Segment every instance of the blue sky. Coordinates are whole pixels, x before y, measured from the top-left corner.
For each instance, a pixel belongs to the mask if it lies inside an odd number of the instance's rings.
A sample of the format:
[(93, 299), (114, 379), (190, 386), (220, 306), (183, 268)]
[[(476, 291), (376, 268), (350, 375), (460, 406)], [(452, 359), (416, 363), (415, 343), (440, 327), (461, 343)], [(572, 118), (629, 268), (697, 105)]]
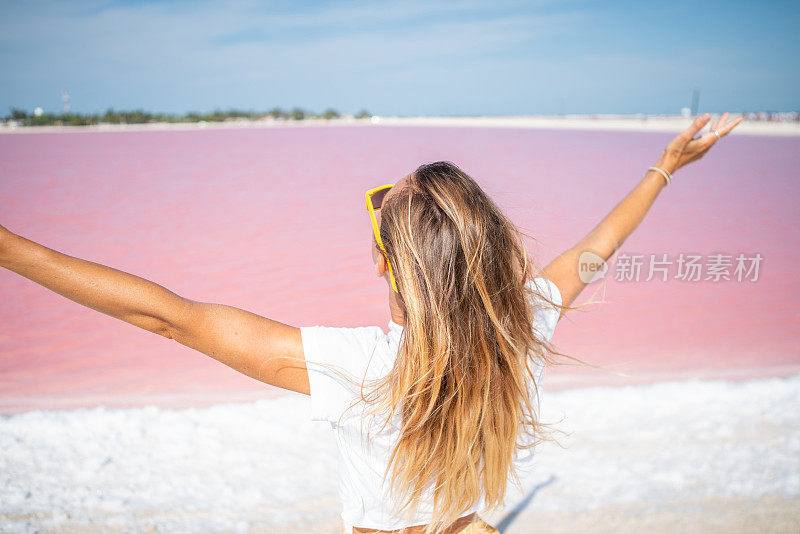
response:
[(350, 114), (363, 108), (381, 115), (450, 115), (564, 113), (675, 113), (691, 103), (692, 87), (701, 87), (701, 111), (800, 110), (800, 1), (788, 1), (532, 1), (408, 0), (401, 2), (326, 1), (264, 2), (238, 0), (191, 1), (0, 0), (0, 115), (6, 115), (11, 107), (60, 111), (60, 90), (69, 89), (74, 112), (101, 112), (110, 107), (178, 113), (232, 108), (264, 110), (277, 106), (321, 111), (329, 106)]

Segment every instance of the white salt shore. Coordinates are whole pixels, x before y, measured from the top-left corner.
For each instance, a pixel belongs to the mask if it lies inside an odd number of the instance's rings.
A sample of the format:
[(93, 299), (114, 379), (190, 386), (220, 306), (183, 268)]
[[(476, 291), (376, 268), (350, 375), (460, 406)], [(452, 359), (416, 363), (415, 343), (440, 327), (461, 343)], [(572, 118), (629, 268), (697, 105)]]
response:
[[(170, 130), (221, 129), (292, 127), (325, 127), (348, 126), (378, 127), (387, 126), (460, 127), (534, 129), (603, 130), (621, 131), (666, 132), (677, 133), (687, 128), (693, 120), (679, 115), (611, 114), (585, 115), (566, 115), (484, 116), (444, 117), (429, 116), (417, 117), (375, 116), (369, 119), (357, 119), (350, 117), (334, 119), (277, 120), (269, 118), (253, 120), (247, 119), (236, 119), (217, 122), (165, 123), (161, 122), (138, 124), (103, 124), (88, 126), (52, 126), (20, 127), (0, 124), (0, 133), (46, 133), (112, 131), (147, 131)], [(800, 121), (777, 122), (771, 121), (744, 120), (729, 135), (800, 136)], [(739, 117), (738, 113), (731, 113), (731, 118)], [(712, 121), (720, 115), (712, 113)]]
[[(339, 533), (339, 506), (335, 488), (336, 452), (328, 424), (308, 421), (310, 405), (307, 397), (292, 396), (179, 410), (154, 408), (35, 411), (0, 418), (0, 532), (302, 532)], [(734, 382), (691, 380), (622, 387), (599, 387), (552, 392), (543, 387), (543, 418), (565, 433), (556, 435), (563, 448), (548, 442), (538, 447), (532, 470), (523, 476), (523, 490), (511, 490), (504, 510), (485, 517), (507, 534), (537, 532), (797, 532), (800, 525), (800, 374), (789, 377)]]

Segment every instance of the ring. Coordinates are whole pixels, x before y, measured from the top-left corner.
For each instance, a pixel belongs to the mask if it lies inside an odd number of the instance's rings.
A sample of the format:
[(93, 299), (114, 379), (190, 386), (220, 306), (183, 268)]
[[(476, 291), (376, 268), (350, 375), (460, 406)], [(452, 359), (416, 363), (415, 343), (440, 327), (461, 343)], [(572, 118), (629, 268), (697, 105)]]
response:
[(712, 131), (717, 138), (718, 141), (721, 138), (717, 130), (715, 129), (716, 130), (712, 130)]

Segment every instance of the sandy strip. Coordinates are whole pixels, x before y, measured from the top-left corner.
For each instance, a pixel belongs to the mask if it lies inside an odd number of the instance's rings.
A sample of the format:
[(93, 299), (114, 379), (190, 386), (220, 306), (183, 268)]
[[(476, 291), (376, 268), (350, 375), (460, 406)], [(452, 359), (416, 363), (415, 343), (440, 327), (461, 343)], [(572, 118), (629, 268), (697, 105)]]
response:
[[(660, 503), (641, 503), (603, 507), (579, 512), (559, 512), (530, 509), (519, 515), (512, 524), (501, 530), (502, 534), (554, 534), (577, 533), (610, 534), (704, 534), (714, 532), (723, 532), (733, 534), (795, 534), (800, 531), (800, 497), (786, 498), (770, 495), (759, 498), (743, 498), (737, 497), (686, 499)], [(224, 529), (210, 529), (205, 532), (230, 532), (280, 534), (295, 532), (326, 534), (340, 534), (341, 522), (333, 516), (323, 520), (292, 522), (278, 528), (265, 522), (242, 521), (240, 525)], [(124, 515), (114, 517), (108, 515), (105, 522), (91, 521), (76, 521), (57, 527), (35, 528), (38, 533), (82, 534), (87, 532), (122, 533), (130, 532), (130, 524)], [(161, 528), (145, 525), (155, 523), (164, 524), (170, 514), (160, 511), (152, 513), (144, 512), (137, 514), (137, 532), (149, 533), (162, 532)], [(16, 524), (40, 525), (50, 523), (57, 514), (49, 512), (38, 512), (13, 517)], [(199, 521), (213, 518), (220, 519), (220, 513), (196, 511), (193, 518)], [(315, 514), (317, 509), (336, 506), (332, 500), (316, 502), (308, 514)], [(500, 525), (501, 516), (483, 515), (494, 525)], [(175, 525), (186, 525), (177, 512), (174, 517)], [(254, 513), (276, 513), (269, 509), (255, 509)], [(19, 532), (34, 532), (32, 527)]]
[(717, 532), (749, 534), (754, 533), (776, 533), (795, 534), (800, 531), (800, 497), (784, 498), (773, 494), (762, 497), (747, 498), (739, 497), (709, 497), (658, 502), (647, 502), (603, 507), (577, 512), (538, 511), (532, 508), (521, 514), (508, 528), (503, 530), (503, 534), (528, 534), (532, 532), (539, 534), (585, 533), (632, 534), (699, 534)]
[[(477, 117), (429, 117), (411, 118), (381, 117), (379, 124), (388, 125), (417, 126), (478, 127), (505, 128), (538, 129), (602, 130), (625, 131), (666, 132), (680, 132), (689, 126), (693, 119), (676, 116), (595, 116), (562, 116)], [(746, 121), (737, 127), (730, 135), (763, 135), (800, 136), (800, 122), (788, 123)], [(712, 115), (713, 121), (718, 115)], [(733, 117), (739, 116), (732, 113)]]
[[(328, 120), (320, 119), (308, 119), (300, 121), (270, 120), (234, 120), (222, 122), (176, 123), (158, 123), (119, 125), (16, 127), (0, 126), (0, 133), (49, 133), (115, 131), (152, 131), (175, 130), (263, 128), (285, 127), (386, 126), (419, 126), (430, 127), (552, 129), (662, 132), (680, 132), (691, 123), (692, 119), (679, 116), (653, 115), (579, 115), (543, 116), (463, 117), (374, 117), (370, 119), (341, 118)], [(800, 122), (778, 122), (744, 121), (729, 135), (800, 136)], [(712, 120), (718, 115), (712, 114)]]

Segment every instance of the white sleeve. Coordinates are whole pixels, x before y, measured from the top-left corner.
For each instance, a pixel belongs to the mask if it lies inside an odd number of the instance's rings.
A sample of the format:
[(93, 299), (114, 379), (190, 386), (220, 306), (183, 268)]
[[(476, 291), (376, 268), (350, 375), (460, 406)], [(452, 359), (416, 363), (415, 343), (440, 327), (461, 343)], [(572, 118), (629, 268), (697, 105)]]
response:
[(305, 360), (309, 379), (311, 402), (311, 419), (336, 423), (342, 414), (361, 394), (361, 386), (377, 344), (380, 337), (385, 335), (379, 327), (338, 328), (321, 326), (300, 327)]
[[(560, 317), (560, 310), (533, 294), (531, 303), (534, 309), (535, 334), (540, 338), (549, 342), (553, 337), (555, 329)], [(540, 277), (528, 282), (536, 285), (539, 293), (559, 306), (562, 304), (562, 298), (558, 287), (548, 279)], [(537, 388), (531, 390), (531, 399), (532, 407), (536, 411), (537, 417), (541, 414), (539, 402), (539, 397), (535, 394), (541, 395), (541, 381), (544, 370), (544, 366), (538, 361), (534, 373), (534, 378)], [(534, 448), (528, 448), (517, 450), (515, 456), (515, 463), (519, 466), (527, 466), (534, 456)], [(518, 444), (530, 445), (532, 436), (526, 435), (520, 436)]]
[[(534, 296), (532, 302), (534, 307), (535, 329), (541, 338), (549, 342), (552, 338), (560, 316), (560, 310), (554, 307), (542, 299)], [(562, 305), (562, 297), (558, 288), (555, 283), (548, 279), (541, 277), (532, 280), (529, 284), (534, 283), (539, 293), (560, 306)]]

